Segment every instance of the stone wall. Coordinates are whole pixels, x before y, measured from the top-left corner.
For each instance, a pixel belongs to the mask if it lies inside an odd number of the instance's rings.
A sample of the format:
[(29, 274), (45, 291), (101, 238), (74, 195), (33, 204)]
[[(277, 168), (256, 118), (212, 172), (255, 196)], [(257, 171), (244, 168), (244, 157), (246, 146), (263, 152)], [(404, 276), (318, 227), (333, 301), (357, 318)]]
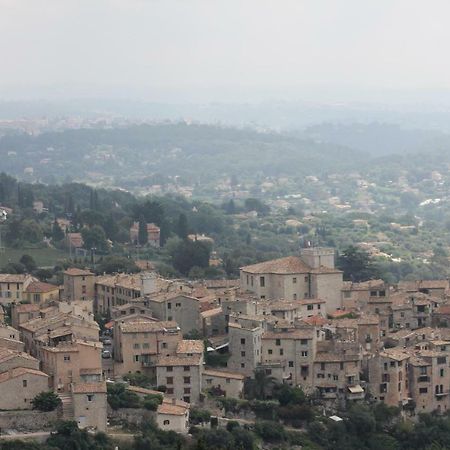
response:
[(0, 433), (7, 429), (12, 429), (21, 432), (33, 432), (52, 429), (54, 424), (58, 418), (58, 414), (56, 410), (51, 412), (43, 412), (32, 410), (17, 410), (15, 411), (0, 411)]

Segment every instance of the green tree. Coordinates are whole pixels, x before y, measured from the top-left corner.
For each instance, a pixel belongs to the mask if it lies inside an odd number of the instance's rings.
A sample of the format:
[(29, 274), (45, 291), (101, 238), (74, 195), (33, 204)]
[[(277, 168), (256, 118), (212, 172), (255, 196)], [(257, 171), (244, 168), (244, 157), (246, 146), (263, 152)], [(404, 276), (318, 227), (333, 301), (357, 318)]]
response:
[(54, 242), (58, 242), (62, 240), (65, 236), (63, 231), (59, 225), (56, 219), (55, 219), (52, 225), (52, 241)]
[(102, 227), (98, 225), (94, 225), (92, 228), (84, 227), (81, 231), (85, 249), (89, 250), (93, 248), (96, 248), (98, 252), (106, 252), (108, 249), (108, 244), (106, 240), (106, 236), (104, 231)]
[(56, 409), (60, 405), (61, 401), (57, 394), (52, 391), (42, 392), (38, 394), (33, 398), (31, 402), (33, 406), (33, 408), (42, 411), (52, 411)]
[(188, 275), (189, 271), (195, 266), (202, 268), (209, 267), (210, 249), (209, 245), (203, 242), (197, 241), (184, 240), (176, 247), (172, 256), (173, 265), (178, 271), (184, 275)]
[(30, 273), (37, 269), (37, 265), (35, 261), (32, 256), (28, 255), (29, 254), (25, 254), (20, 258), (19, 262), (24, 265), (28, 273)]
[(358, 282), (376, 278), (379, 276), (379, 271), (377, 267), (371, 259), (368, 253), (354, 246), (350, 246), (342, 253), (338, 259), (338, 266), (344, 273), (344, 279), (349, 281)]
[(178, 218), (178, 220), (176, 230), (177, 235), (182, 239), (186, 239), (188, 235), (188, 221), (187, 216), (183, 213), (181, 213)]
[(143, 215), (141, 215), (139, 219), (138, 226), (138, 243), (143, 246), (147, 245), (148, 241), (148, 236), (147, 223)]

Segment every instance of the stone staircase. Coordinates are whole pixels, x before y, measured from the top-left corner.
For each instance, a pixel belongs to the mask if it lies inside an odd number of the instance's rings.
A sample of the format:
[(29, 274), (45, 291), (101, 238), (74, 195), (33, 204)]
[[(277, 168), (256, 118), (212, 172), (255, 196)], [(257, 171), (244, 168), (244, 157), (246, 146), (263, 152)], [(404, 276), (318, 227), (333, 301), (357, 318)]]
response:
[(58, 393), (59, 399), (60, 397), (62, 404), (61, 402), (62, 419), (64, 420), (68, 420), (73, 421), (74, 419), (74, 413), (73, 402), (71, 394)]

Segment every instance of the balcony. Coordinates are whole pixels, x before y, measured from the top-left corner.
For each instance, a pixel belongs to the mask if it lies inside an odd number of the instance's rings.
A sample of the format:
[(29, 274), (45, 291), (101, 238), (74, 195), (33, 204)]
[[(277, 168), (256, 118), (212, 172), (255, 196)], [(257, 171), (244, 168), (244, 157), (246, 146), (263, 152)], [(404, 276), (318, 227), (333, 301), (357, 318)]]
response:
[(422, 375), (417, 378), (417, 381), (418, 383), (427, 382), (429, 383), (430, 381), (430, 377), (426, 375)]

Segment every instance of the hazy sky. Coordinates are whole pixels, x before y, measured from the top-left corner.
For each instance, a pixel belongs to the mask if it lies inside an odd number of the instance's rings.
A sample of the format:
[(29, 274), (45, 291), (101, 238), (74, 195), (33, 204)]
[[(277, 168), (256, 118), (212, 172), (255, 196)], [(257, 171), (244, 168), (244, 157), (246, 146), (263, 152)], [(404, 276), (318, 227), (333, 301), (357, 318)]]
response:
[(326, 94), (368, 92), (450, 90), (450, 0), (130, 0), (0, 0), (0, 97), (128, 97), (155, 100), (245, 100), (300, 97), (307, 92)]

